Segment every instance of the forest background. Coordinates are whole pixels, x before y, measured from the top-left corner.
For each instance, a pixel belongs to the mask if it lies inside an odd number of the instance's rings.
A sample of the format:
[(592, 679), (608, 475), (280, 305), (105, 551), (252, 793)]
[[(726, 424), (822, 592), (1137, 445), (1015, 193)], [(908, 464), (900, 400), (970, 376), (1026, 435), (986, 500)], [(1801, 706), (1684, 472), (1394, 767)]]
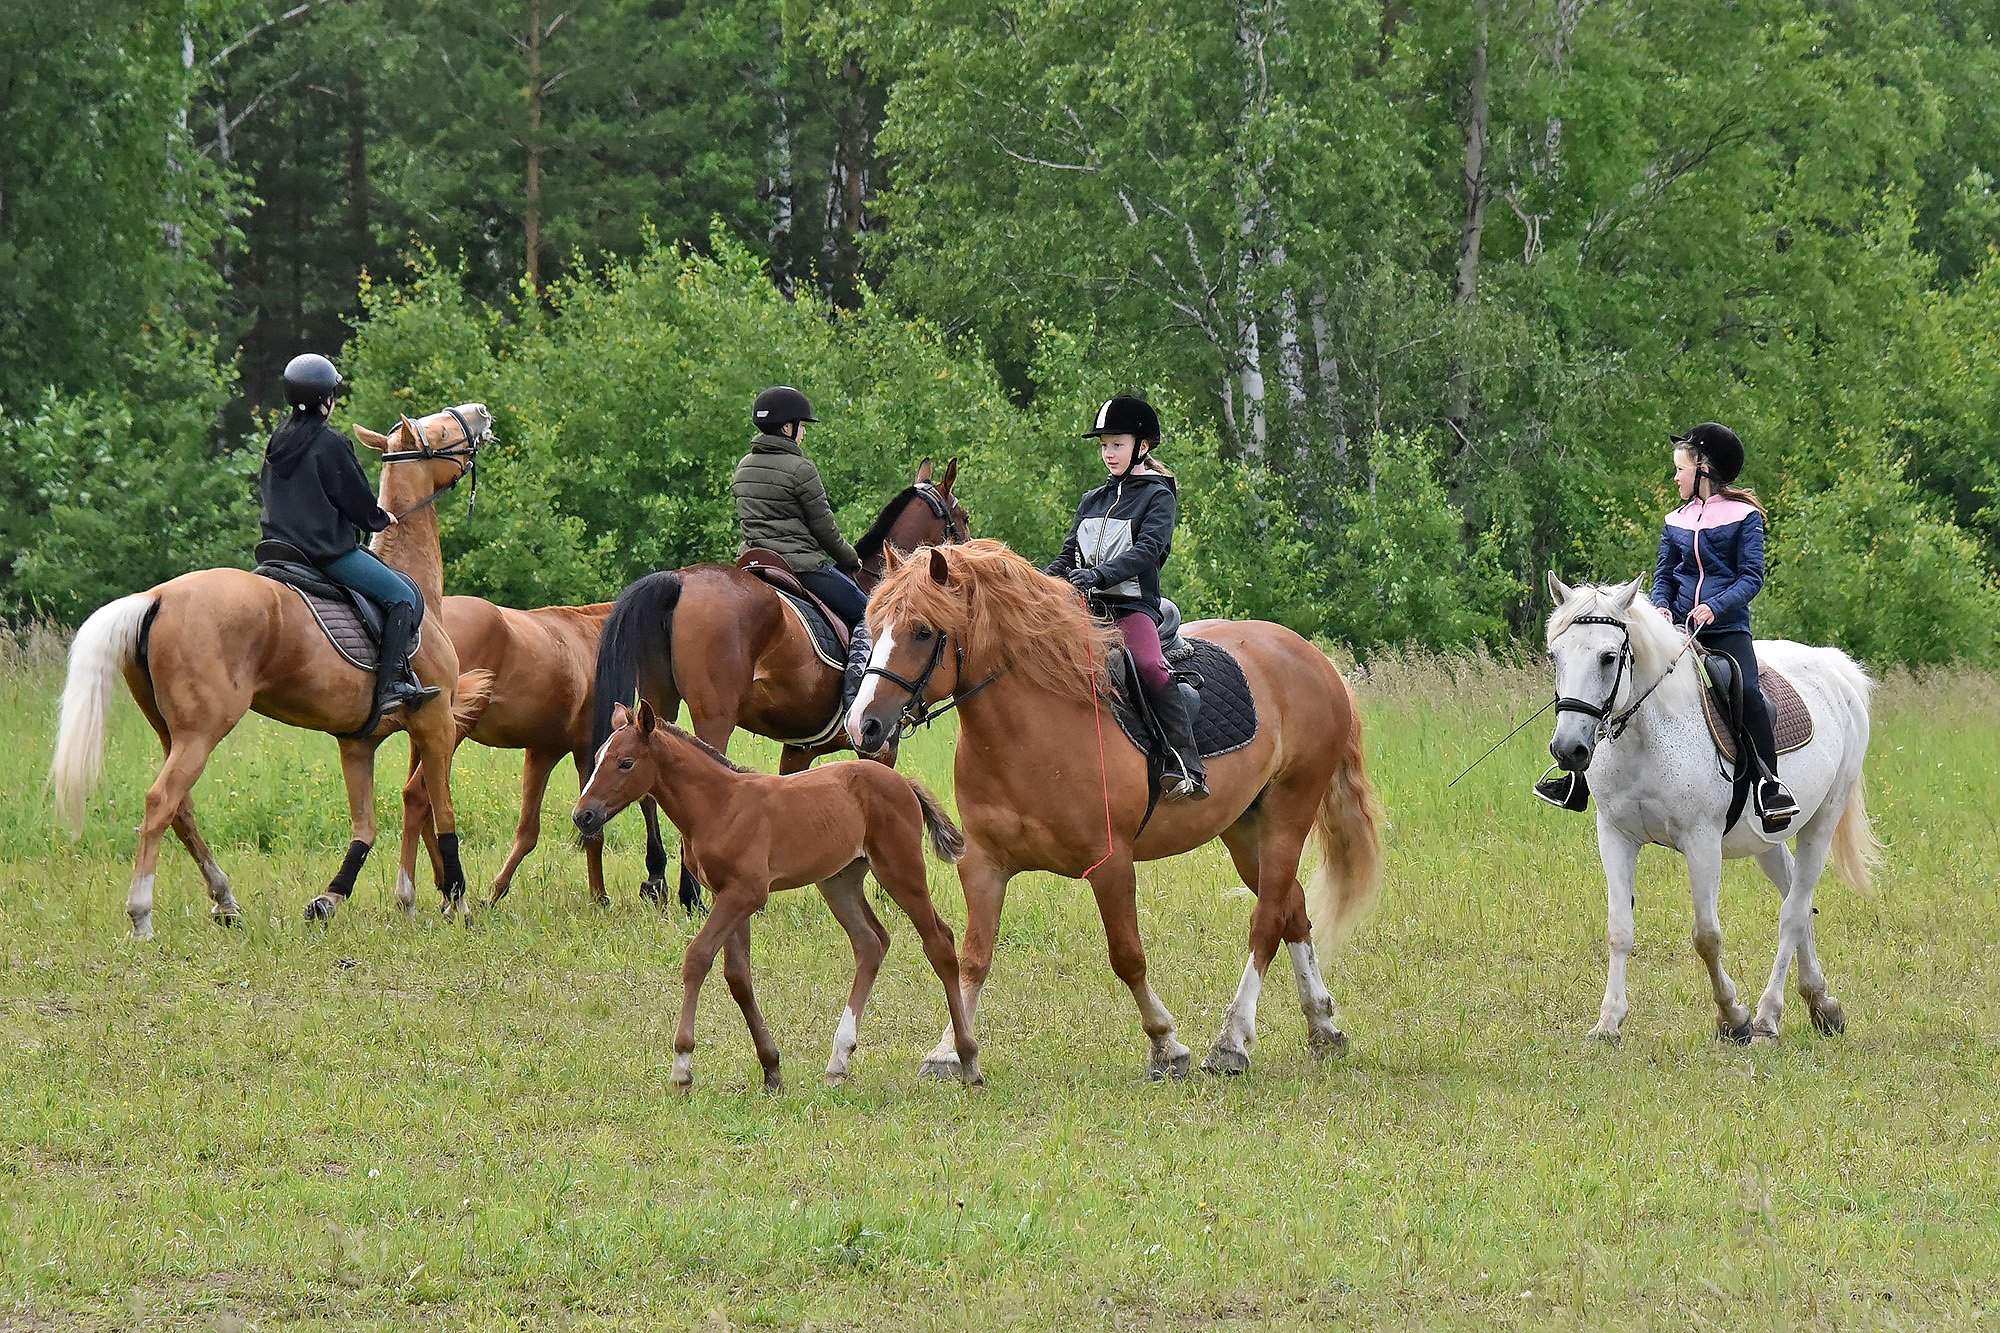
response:
[(1194, 614), (1264, 615), (1348, 645), (1505, 646), (1540, 619), (1539, 571), (1620, 580), (1649, 569), (1670, 486), (1669, 431), (1719, 418), (1748, 441), (1747, 480), (1771, 506), (1772, 578), (1758, 605), (1759, 633), (1836, 643), (1876, 664), (2000, 660), (2000, 1), (1228, 0), (828, 0), (75, 0), (0, 8), (0, 621), (76, 620), (102, 601), (204, 564), (245, 564), (256, 532), (254, 477), (285, 359), (308, 347), (336, 354), (353, 387), (336, 424), (483, 399), (499, 419), (474, 516), (445, 522), (449, 587), (517, 605), (605, 600), (633, 576), (733, 552), (728, 480), (759, 386), (797, 383), (824, 419), (808, 443), (853, 534), (925, 456), (958, 456), (976, 530), (1046, 558), (1099, 465), (1077, 436), (1101, 397), (1138, 390), (1161, 405), (1185, 517), (1167, 588)]

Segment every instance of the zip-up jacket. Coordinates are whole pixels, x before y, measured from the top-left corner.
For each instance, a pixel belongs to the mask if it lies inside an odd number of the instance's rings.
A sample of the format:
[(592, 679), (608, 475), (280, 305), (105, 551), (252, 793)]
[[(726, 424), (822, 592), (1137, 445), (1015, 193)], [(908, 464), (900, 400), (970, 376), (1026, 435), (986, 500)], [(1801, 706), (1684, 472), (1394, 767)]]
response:
[(840, 534), (816, 466), (803, 453), (798, 443), (787, 437), (759, 433), (735, 470), (732, 486), (736, 512), (746, 547), (756, 546), (774, 550), (796, 574), (821, 569), (830, 561), (843, 570), (859, 566), (859, 557)]
[(375, 533), (389, 527), (389, 515), (380, 508), (349, 440), (317, 418), (296, 416), (276, 430), (267, 448), (259, 480), (261, 502), (260, 526), (263, 539), (288, 542), (321, 567), (357, 549), (356, 528)]
[(1718, 632), (1750, 629), (1749, 603), (1763, 585), (1766, 569), (1764, 516), (1755, 506), (1739, 500), (1712, 498), (1706, 501), (1693, 500), (1670, 513), (1665, 521), (1651, 592), (1653, 605), (1669, 609), (1677, 622), (1685, 622), (1694, 605), (1706, 604), (1714, 614), (1713, 629)]
[(1112, 479), (1083, 496), (1060, 554), (1045, 572), (1064, 577), (1077, 568), (1096, 568), (1104, 581), (1095, 595), (1112, 614), (1141, 609), (1158, 622), (1160, 618), (1160, 570), (1170, 553), (1177, 514), (1177, 489), (1173, 478), (1159, 473), (1142, 472)]

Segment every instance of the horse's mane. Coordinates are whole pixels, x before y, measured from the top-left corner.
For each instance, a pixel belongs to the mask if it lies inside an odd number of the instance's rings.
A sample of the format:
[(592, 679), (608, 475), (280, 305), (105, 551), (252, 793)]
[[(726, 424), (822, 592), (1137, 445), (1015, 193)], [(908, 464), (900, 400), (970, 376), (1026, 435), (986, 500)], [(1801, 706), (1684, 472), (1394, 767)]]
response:
[[(1089, 702), (1097, 682), (1105, 677), (1110, 653), (1122, 643), (1116, 627), (1091, 618), (1071, 585), (1045, 574), (999, 541), (975, 538), (962, 544), (924, 548), (897, 563), (870, 598), (868, 620), (876, 633), (888, 621), (920, 623), (957, 638), (965, 650), (967, 671), (977, 678), (1006, 668), (1042, 689), (1071, 700)], [(932, 577), (931, 560), (941, 556), (948, 570), (945, 583)]]
[[(1632, 677), (1642, 687), (1661, 677), (1682, 647), (1683, 635), (1642, 596), (1634, 597), (1629, 604), (1619, 595), (1630, 585), (1589, 585), (1576, 585), (1570, 597), (1553, 611), (1547, 623), (1546, 640), (1551, 647), (1558, 636), (1571, 627), (1579, 615), (1600, 615), (1618, 619), (1627, 627), (1633, 650)], [(1690, 692), (1683, 697), (1682, 681), (1693, 683), (1697, 673), (1677, 670), (1659, 687), (1662, 694), (1690, 706), (1694, 697)]]
[(917, 495), (917, 487), (913, 485), (904, 489), (887, 503), (866, 533), (853, 544), (856, 554), (863, 560), (871, 559), (880, 553), (889, 533), (907, 503)]

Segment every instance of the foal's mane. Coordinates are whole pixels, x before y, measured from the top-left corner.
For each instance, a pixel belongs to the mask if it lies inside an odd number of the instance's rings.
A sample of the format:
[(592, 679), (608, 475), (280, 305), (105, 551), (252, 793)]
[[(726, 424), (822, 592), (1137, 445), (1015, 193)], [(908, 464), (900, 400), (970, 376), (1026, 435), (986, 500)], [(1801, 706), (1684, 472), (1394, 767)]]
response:
[[(641, 738), (649, 743), (673, 739), (686, 742), (699, 753), (731, 771), (738, 773), (751, 773), (755, 771), (739, 764), (700, 738), (661, 717), (655, 724), (655, 735)], [(636, 720), (626, 724), (636, 728)]]
[(880, 553), (890, 531), (900, 517), (906, 504), (918, 494), (918, 488), (913, 485), (901, 491), (886, 504), (866, 533), (854, 543), (855, 552), (863, 561), (872, 558)]
[[(1099, 680), (1105, 678), (1110, 652), (1122, 643), (1117, 629), (1090, 616), (1071, 585), (1048, 575), (995, 539), (974, 539), (961, 544), (922, 549), (895, 565), (870, 599), (868, 620), (878, 634), (887, 622), (923, 624), (955, 638), (965, 651), (967, 671), (976, 678), (1005, 669), (1060, 697), (1088, 703)], [(931, 560), (942, 557), (948, 574), (943, 584), (933, 578)]]

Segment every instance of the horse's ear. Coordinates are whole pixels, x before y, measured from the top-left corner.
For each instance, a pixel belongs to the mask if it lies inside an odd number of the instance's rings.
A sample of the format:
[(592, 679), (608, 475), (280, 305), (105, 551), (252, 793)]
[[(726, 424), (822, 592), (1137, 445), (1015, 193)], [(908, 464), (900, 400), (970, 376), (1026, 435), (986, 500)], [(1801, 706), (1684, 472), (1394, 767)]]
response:
[(658, 718), (650, 703), (642, 698), (639, 705), (637, 716), (637, 724), (639, 732), (643, 735), (650, 735), (656, 727)]
[(389, 442), (387, 437), (358, 423), (351, 423), (357, 441), (370, 449), (380, 452), (387, 449)]
[(406, 436), (409, 442), (409, 447), (416, 448), (422, 448), (425, 442), (423, 435), (417, 424), (404, 414), (400, 418), (402, 429), (406, 432)]
[(943, 551), (936, 547), (930, 547), (929, 551), (930, 557), (930, 572), (932, 580), (941, 585), (948, 582), (950, 573), (949, 566)]
[(1548, 590), (1554, 603), (1559, 605), (1567, 601), (1572, 594), (1572, 588), (1561, 581), (1553, 570), (1548, 570), (1546, 577)]
[(927, 455), (919, 463), (915, 477), (915, 483), (921, 485), (930, 482), (932, 475), (932, 461)]
[(631, 711), (626, 705), (620, 702), (614, 702), (611, 718), (614, 729), (623, 728), (631, 723)]
[(1614, 601), (1624, 609), (1630, 610), (1637, 604), (1645, 578), (1642, 574), (1614, 591)]
[(954, 457), (948, 461), (942, 480), (937, 487), (941, 492), (949, 494), (955, 481), (958, 469), (958, 460)]
[(884, 565), (884, 577), (898, 569), (905, 562), (905, 558), (900, 554), (894, 545), (885, 541), (881, 549)]

